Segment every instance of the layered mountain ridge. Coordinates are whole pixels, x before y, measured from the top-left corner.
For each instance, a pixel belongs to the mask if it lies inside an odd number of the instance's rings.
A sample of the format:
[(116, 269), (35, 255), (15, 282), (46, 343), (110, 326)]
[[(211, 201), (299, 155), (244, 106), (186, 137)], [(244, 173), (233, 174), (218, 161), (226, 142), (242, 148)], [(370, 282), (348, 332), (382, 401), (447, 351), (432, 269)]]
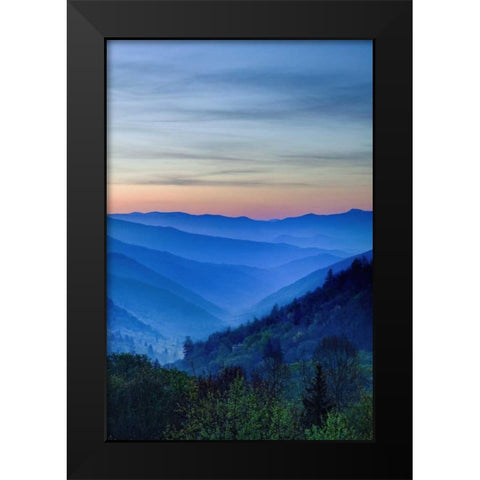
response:
[[(269, 312), (274, 305), (282, 306), (323, 285), (330, 268), (335, 274), (348, 267), (355, 258), (372, 259), (371, 244), (372, 212), (351, 210), (342, 214), (328, 215), (308, 215), (269, 221), (238, 217), (153, 212), (109, 215), (107, 219), (107, 293), (110, 305), (107, 314), (111, 350), (144, 352), (162, 363), (182, 358), (182, 341), (188, 336), (197, 341), (202, 341), (215, 332), (233, 327)], [(125, 322), (109, 321), (118, 318), (124, 319), (132, 317), (132, 325), (145, 325), (148, 330), (125, 331)], [(154, 349), (155, 337), (163, 347)]]

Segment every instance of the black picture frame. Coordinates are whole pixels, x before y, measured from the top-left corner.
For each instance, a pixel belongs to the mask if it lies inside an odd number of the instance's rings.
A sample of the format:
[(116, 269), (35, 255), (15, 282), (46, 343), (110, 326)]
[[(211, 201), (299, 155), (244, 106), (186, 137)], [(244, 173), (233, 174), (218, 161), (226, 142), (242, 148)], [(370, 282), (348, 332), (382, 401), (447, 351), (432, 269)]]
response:
[[(412, 59), (411, 2), (406, 0), (305, 1), (141, 0), (67, 0), (68, 35), (67, 152), (68, 329), (67, 338), (67, 450), (69, 479), (366, 479), (407, 479), (412, 477)], [(105, 270), (106, 171), (105, 90), (105, 40), (114, 38), (243, 39), (374, 39), (374, 362), (375, 440), (366, 442), (278, 441), (248, 442), (107, 442), (105, 427), (106, 307)]]

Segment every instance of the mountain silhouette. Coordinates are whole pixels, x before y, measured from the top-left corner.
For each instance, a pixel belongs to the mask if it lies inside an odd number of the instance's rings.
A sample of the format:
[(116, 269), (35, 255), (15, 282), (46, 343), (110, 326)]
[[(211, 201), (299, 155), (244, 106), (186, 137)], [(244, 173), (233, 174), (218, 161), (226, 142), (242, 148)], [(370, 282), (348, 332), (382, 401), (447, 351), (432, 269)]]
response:
[(164, 276), (148, 268), (125, 255), (117, 253), (107, 253), (107, 275), (112, 275), (120, 277), (139, 281), (161, 289), (167, 290), (189, 302), (198, 306), (212, 314), (222, 319), (226, 312), (214, 304), (206, 300), (201, 296)]
[(353, 209), (345, 213), (326, 215), (307, 214), (302, 216), (271, 220), (256, 220), (246, 217), (228, 217), (220, 215), (193, 215), (180, 212), (152, 212), (144, 213), (136, 212), (125, 214), (111, 214), (109, 218), (154, 226), (172, 227), (186, 232), (205, 235), (273, 243), (286, 243), (303, 247), (314, 247), (338, 250), (347, 249), (345, 256), (354, 249), (356, 254), (371, 248), (373, 212)]
[(182, 341), (187, 334), (196, 339), (200, 339), (215, 331), (225, 327), (225, 323), (203, 309), (164, 289), (154, 287), (146, 283), (113, 275), (108, 275), (107, 282), (107, 296), (118, 306), (129, 312), (134, 312), (135, 317), (156, 330), (165, 337)]
[(323, 285), (330, 269), (335, 274), (349, 267), (356, 258), (364, 258), (371, 262), (373, 255), (372, 249), (370, 251), (344, 259), (327, 267), (315, 271), (311, 273), (290, 285), (284, 287), (265, 298), (257, 304), (250, 311), (256, 315), (262, 315), (268, 313), (274, 305), (282, 306), (307, 293)]
[(116, 220), (109, 218), (107, 222), (107, 229), (109, 235), (123, 242), (161, 251), (165, 251), (188, 259), (205, 262), (221, 264), (237, 264), (249, 266), (266, 268), (280, 265), (293, 260), (325, 252), (312, 248), (303, 248), (282, 244), (277, 244), (194, 234), (181, 231), (171, 227), (154, 227), (126, 221)]

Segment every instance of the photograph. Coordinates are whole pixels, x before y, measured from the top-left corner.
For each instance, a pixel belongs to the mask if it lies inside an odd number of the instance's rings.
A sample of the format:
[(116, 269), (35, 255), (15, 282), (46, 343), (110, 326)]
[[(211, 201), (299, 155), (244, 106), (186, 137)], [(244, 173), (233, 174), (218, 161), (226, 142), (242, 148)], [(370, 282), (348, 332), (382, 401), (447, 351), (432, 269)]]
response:
[(106, 440), (111, 441), (246, 441), (271, 440), (374, 441), (373, 244), (373, 40), (106, 40), (106, 45), (106, 391)]

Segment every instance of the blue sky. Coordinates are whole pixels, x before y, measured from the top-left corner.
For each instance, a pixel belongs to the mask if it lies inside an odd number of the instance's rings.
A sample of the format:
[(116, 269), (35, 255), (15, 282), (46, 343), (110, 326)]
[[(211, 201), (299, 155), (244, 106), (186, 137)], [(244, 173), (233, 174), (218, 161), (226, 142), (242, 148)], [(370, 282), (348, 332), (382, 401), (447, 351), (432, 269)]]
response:
[(372, 43), (368, 41), (125, 41), (108, 41), (107, 51), (108, 161), (109, 211), (154, 210), (165, 211), (180, 210), (198, 213), (246, 214), (263, 218), (285, 214), (326, 213), (354, 208), (370, 209), (372, 193)]

